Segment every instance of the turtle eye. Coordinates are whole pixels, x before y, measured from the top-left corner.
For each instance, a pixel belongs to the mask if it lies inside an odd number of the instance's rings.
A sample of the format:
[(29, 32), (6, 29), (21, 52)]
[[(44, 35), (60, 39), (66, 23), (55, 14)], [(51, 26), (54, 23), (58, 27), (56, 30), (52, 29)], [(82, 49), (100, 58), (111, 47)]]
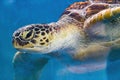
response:
[(30, 40), (34, 37), (34, 33), (33, 30), (28, 30), (30, 31), (26, 31), (22, 32), (21, 36), (20, 36), (22, 39), (23, 40), (27, 41), (25, 40)]

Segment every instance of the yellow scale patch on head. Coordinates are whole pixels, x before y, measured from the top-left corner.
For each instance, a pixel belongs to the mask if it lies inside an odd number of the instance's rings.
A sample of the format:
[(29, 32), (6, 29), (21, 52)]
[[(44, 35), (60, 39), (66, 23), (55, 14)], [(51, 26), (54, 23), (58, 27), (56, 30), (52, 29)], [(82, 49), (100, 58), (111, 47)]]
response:
[(24, 31), (21, 35), (23, 39), (25, 39), (27, 34), (28, 34), (28, 31)]

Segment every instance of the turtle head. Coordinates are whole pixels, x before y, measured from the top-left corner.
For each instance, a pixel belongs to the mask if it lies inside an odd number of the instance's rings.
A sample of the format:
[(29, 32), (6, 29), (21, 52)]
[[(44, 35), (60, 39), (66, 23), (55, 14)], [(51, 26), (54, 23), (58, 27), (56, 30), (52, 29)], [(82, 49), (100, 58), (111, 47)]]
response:
[(32, 25), (28, 25), (21, 28), (17, 30), (13, 33), (13, 46), (18, 50), (26, 52), (36, 52), (47, 53), (48, 50), (52, 39), (52, 27), (48, 24), (30, 24)]

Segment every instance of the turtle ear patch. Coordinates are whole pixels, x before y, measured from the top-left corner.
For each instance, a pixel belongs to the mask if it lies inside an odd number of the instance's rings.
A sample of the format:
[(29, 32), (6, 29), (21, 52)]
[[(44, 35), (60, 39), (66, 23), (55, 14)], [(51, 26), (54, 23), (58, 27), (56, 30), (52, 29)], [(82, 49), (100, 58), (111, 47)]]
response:
[(44, 36), (41, 40), (40, 38), (40, 45), (48, 45), (49, 41), (49, 39), (45, 37)]
[[(39, 42), (39, 45), (43, 46), (47, 46), (48, 45), (50, 41), (48, 35), (52, 35), (50, 34), (52, 31), (52, 27), (46, 24), (37, 24), (32, 26), (34, 26), (33, 32), (34, 31), (35, 34), (32, 40), (29, 41), (32, 42), (33, 44), (37, 44), (35, 43)], [(24, 37), (28, 38), (32, 35), (32, 31), (25, 34), (27, 35)], [(40, 40), (38, 42), (36, 39), (36, 38)]]

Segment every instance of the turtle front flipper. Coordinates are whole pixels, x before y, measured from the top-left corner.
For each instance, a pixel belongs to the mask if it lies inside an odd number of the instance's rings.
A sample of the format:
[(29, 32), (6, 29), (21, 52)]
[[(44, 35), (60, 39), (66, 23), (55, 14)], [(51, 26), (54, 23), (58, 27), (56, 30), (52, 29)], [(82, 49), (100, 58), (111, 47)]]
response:
[(73, 58), (80, 61), (82, 63), (78, 66), (74, 66), (69, 69), (76, 72), (88, 72), (102, 69), (106, 67), (107, 57), (109, 55), (109, 51), (113, 48), (120, 48), (120, 32), (119, 34), (120, 28), (120, 7), (115, 7), (113, 8), (106, 9), (102, 11), (101, 11), (98, 13), (90, 17), (86, 20), (84, 24), (84, 28), (86, 35), (86, 43), (82, 46), (84, 47), (78, 48), (80, 49), (75, 52), (77, 53), (74, 53), (74, 57)]
[(14, 69), (15, 73), (14, 80), (38, 80), (40, 75), (41, 71), (45, 65), (45, 63), (46, 65), (49, 59), (45, 57), (38, 57), (37, 55), (37, 59), (35, 55), (35, 59), (32, 54), (23, 53), (21, 52), (17, 52), (14, 57), (13, 61)]
[(120, 28), (120, 7), (115, 7), (113, 8), (106, 9), (102, 11), (101, 11), (94, 15), (90, 17), (85, 21), (84, 26), (84, 30), (86, 34), (85, 40), (86, 40), (85, 44), (77, 50), (74, 54), (73, 58), (80, 61), (80, 63), (79, 65), (70, 67), (69, 69), (75, 72), (79, 72), (81, 73), (93, 71), (102, 69), (106, 67), (107, 57), (109, 55), (109, 51), (113, 48), (119, 47), (120, 49), (120, 32), (119, 34)]
[[(96, 71), (104, 69), (106, 69), (108, 65), (109, 53), (111, 54), (111, 51), (109, 45), (110, 47), (113, 43), (120, 44), (120, 39), (117, 39), (117, 40), (109, 42), (100, 43), (88, 45), (88, 46), (82, 49), (79, 49), (76, 54), (75, 54), (73, 58), (76, 60), (78, 60), (82, 63), (80, 65), (76, 66), (69, 67), (69, 70), (76, 73), (83, 73)], [(116, 56), (118, 56), (117, 54)]]
[(97, 71), (103, 69), (105, 69), (107, 64), (107, 57), (110, 50), (109, 48), (96, 43), (97, 44), (92, 44), (85, 47), (79, 49), (79, 51), (78, 49), (76, 53), (74, 53), (73, 59), (79, 61), (80, 63), (80, 64), (69, 67), (68, 69), (73, 72), (78, 73), (83, 73)]

